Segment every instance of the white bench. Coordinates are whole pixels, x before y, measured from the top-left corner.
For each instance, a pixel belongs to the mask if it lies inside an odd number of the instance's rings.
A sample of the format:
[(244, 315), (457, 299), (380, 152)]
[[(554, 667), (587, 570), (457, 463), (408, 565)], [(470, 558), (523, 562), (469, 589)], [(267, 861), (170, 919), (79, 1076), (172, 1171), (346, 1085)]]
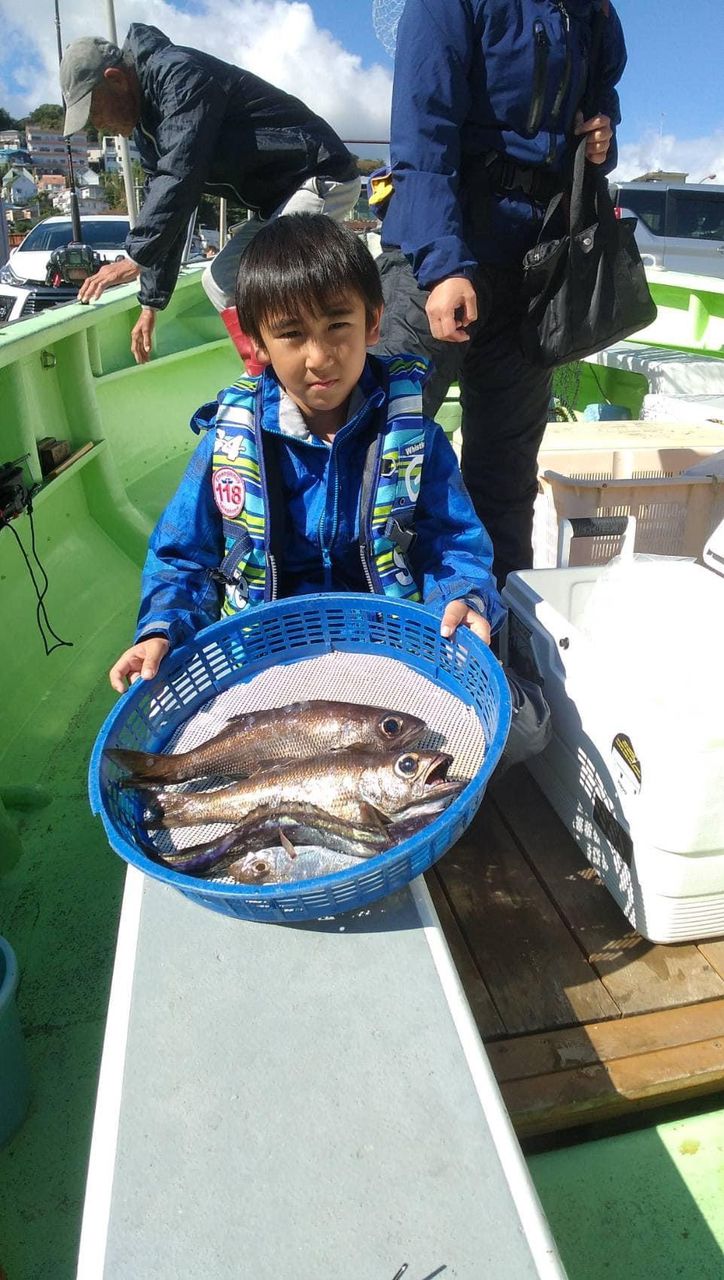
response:
[(565, 1276), (426, 889), (421, 880), (358, 917), (300, 926), (246, 924), (199, 907), (173, 890), (128, 869), (92, 1142), (77, 1280), (178, 1280), (392, 1280), (406, 1262), (406, 1280), (450, 1276), (512, 1280)]

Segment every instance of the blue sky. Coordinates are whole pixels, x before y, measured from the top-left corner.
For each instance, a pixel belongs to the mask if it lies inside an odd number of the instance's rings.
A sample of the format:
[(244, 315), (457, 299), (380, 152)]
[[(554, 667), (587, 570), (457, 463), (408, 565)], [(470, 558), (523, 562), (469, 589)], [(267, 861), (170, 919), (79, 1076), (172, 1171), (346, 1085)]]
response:
[[(649, 129), (659, 132), (662, 112), (664, 129), (682, 139), (697, 138), (724, 128), (724, 0), (615, 0), (624, 29), (630, 59), (620, 88), (624, 117), (622, 138), (633, 140)], [(372, 0), (314, 0), (312, 5), (318, 24), (329, 28), (348, 48), (361, 54), (365, 62), (380, 61), (391, 65), (372, 28)]]
[[(119, 33), (132, 21), (154, 22), (179, 43), (194, 44), (248, 68), (299, 94), (349, 138), (387, 135), (392, 62), (373, 32), (372, 0), (309, 0), (308, 4), (285, 0), (123, 0), (115, 0)], [(620, 90), (624, 117), (619, 139), (624, 178), (650, 167), (683, 168), (695, 179), (713, 171), (724, 184), (724, 0), (616, 0), (629, 47), (629, 62)], [(58, 100), (52, 0), (0, 0), (0, 103), (19, 115), (42, 100)], [(105, 9), (94, 0), (60, 0), (65, 43), (81, 34), (104, 33)]]

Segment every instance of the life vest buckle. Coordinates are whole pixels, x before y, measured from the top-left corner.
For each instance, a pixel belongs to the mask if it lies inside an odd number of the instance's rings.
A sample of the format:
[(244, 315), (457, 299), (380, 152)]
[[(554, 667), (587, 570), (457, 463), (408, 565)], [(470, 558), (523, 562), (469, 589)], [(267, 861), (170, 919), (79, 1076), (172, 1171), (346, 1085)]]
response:
[(397, 546), (404, 556), (406, 555), (414, 544), (417, 536), (416, 532), (411, 528), (403, 526), (396, 518), (391, 516), (387, 521), (385, 525), (385, 536)]

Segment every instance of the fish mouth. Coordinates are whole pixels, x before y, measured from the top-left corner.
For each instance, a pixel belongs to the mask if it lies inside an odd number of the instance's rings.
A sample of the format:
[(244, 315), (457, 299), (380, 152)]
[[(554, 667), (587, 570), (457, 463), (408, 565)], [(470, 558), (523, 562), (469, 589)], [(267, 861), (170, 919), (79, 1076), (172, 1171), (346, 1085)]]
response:
[(423, 794), (427, 796), (430, 792), (434, 792), (436, 797), (451, 793), (459, 788), (459, 783), (448, 780), (447, 774), (453, 760), (452, 756), (446, 753), (438, 753), (430, 762), (423, 776), (424, 790)]

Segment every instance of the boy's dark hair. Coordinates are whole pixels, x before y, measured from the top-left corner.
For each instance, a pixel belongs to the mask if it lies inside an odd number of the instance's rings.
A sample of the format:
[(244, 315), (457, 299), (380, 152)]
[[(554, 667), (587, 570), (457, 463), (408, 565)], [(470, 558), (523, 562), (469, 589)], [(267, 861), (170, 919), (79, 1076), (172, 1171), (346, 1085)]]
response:
[(298, 213), (281, 216), (263, 226), (241, 255), (236, 286), (236, 306), (242, 330), (258, 343), (262, 343), (261, 326), (288, 315), (296, 314), (301, 306), (313, 313), (320, 313), (334, 304), (344, 292), (355, 291), (364, 303), (368, 322), (382, 305), (382, 290), (378, 271), (372, 255), (357, 235), (334, 222), (330, 217), (318, 214)]

